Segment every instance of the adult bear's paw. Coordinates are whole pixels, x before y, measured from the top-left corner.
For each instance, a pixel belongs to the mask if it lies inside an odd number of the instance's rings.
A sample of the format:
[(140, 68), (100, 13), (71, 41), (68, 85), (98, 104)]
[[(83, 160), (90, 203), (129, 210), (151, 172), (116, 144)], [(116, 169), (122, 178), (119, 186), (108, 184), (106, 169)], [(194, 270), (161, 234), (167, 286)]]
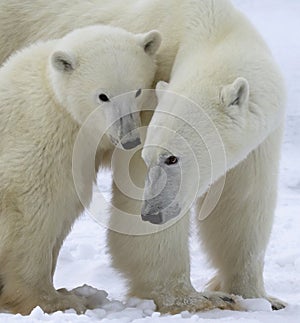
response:
[(158, 310), (163, 313), (168, 313), (175, 314), (179, 313), (183, 311), (195, 312), (206, 311), (218, 308), (218, 309), (227, 310), (242, 311), (245, 309), (239, 303), (240, 298), (236, 296), (224, 293), (218, 292), (207, 292), (201, 293), (197, 292), (193, 292), (188, 295), (182, 295), (178, 297), (172, 296), (166, 299), (161, 302), (157, 302)]
[(265, 298), (271, 303), (272, 309), (273, 310), (280, 310), (285, 308), (288, 304), (283, 301), (282, 301), (279, 299), (272, 297), (269, 296)]

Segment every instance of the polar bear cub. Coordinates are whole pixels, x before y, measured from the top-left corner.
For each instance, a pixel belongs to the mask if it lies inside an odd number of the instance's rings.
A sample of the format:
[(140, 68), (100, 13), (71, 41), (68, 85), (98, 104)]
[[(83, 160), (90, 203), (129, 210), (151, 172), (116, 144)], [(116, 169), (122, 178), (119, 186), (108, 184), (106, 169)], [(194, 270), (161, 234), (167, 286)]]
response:
[[(140, 98), (143, 88), (151, 87), (156, 70), (155, 54), (161, 44), (161, 35), (156, 31), (135, 35), (122, 29), (98, 25), (75, 30), (60, 39), (37, 43), (13, 55), (0, 70), (0, 265), (0, 308), (16, 313), (28, 314), (35, 306), (40, 306), (44, 311), (49, 312), (73, 308), (79, 313), (87, 308), (86, 300), (64, 290), (56, 291), (53, 285), (53, 276), (59, 251), (64, 240), (75, 220), (84, 209), (77, 195), (72, 176), (72, 153), (75, 140), (82, 124), (87, 120), (88, 116), (100, 106), (100, 116), (97, 125), (104, 134), (107, 129), (99, 148), (101, 154), (113, 149), (114, 144), (120, 143), (124, 149), (130, 149), (140, 143), (138, 130)], [(89, 201), (92, 193), (92, 182), (85, 179), (79, 182)], [(82, 155), (82, 169), (87, 166)], [(116, 98), (124, 92), (130, 92), (128, 95)]]

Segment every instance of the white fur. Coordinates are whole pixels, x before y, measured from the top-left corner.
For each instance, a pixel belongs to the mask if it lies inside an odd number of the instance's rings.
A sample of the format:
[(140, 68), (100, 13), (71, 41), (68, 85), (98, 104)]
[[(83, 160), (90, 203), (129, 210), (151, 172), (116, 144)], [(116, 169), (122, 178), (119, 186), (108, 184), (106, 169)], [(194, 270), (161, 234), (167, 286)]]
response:
[[(0, 256), (0, 308), (23, 314), (29, 313), (36, 305), (48, 312), (73, 308), (79, 313), (87, 309), (84, 299), (70, 293), (55, 291), (52, 280), (58, 254), (63, 241), (75, 220), (84, 209), (74, 186), (72, 170), (72, 161), (73, 147), (80, 128), (86, 119), (99, 105), (97, 98), (99, 87), (107, 89), (112, 97), (124, 92), (151, 86), (156, 69), (154, 53), (159, 48), (160, 38), (158, 32), (135, 35), (117, 28), (101, 26), (94, 26), (76, 30), (61, 39), (35, 44), (12, 56), (0, 70)], [(77, 157), (81, 166), (75, 175), (79, 178), (79, 188), (84, 194), (84, 202), (89, 203), (92, 194), (93, 172), (91, 177), (85, 176), (84, 169), (92, 169), (85, 151), (85, 145), (89, 145), (90, 137), (85, 137), (81, 153)], [(108, 125), (104, 106), (95, 125), (102, 133)], [(100, 145), (99, 152), (102, 156), (114, 148), (105, 136)], [(145, 52), (144, 43), (150, 38), (155, 47), (151, 53)], [(125, 110), (134, 105), (134, 101), (121, 103)], [(118, 111), (121, 117), (124, 111)], [(129, 95), (135, 96), (135, 92)]]
[[(21, 2), (17, 0), (11, 0), (0, 2), (0, 65), (14, 51), (30, 44), (35, 41), (44, 40), (61, 37), (76, 28), (99, 23), (104, 24), (108, 24), (126, 29), (135, 33), (142, 33), (147, 32), (152, 29), (158, 29), (162, 35), (163, 41), (157, 56), (158, 68), (157, 80), (163, 79), (168, 80), (181, 37), (184, 20), (182, 16), (183, 12), (182, 8), (183, 4), (183, 0), (169, 0), (165, 1), (157, 0), (130, 0), (125, 2), (120, 0), (115, 0), (111, 1), (101, 0), (84, 1), (76, 0), (68, 2), (64, 0), (54, 0), (50, 2), (43, 0), (25, 0)], [(165, 15), (170, 9), (172, 7), (172, 15)]]
[[(213, 264), (218, 270), (217, 276), (211, 284), (212, 290), (220, 290), (250, 298), (263, 297), (268, 298), (263, 285), (263, 267), (264, 255), (271, 230), (276, 199), (279, 154), (284, 116), (285, 95), (281, 76), (268, 49), (257, 33), (244, 16), (235, 10), (227, 0), (203, 0), (202, 2), (192, 1), (187, 8), (192, 23), (187, 30), (186, 39), (182, 43), (173, 68), (170, 82), (165, 95), (159, 94), (159, 103), (149, 126), (143, 153), (143, 157), (150, 170), (154, 165), (159, 165), (158, 161), (166, 152), (179, 157), (183, 179), (177, 200), (184, 214), (189, 207), (191, 193), (198, 195), (197, 213), (200, 213), (203, 201), (201, 197), (209, 188), (214, 191), (226, 173), (225, 186), (217, 206), (207, 218), (199, 222), (200, 237)], [(177, 93), (186, 98), (193, 100), (196, 104), (174, 97), (173, 93)], [(192, 146), (197, 162), (196, 166), (191, 163), (193, 156), (188, 149)], [(283, 307), (282, 303), (269, 298), (274, 307)], [(167, 192), (163, 192), (162, 201), (167, 199)], [(185, 143), (180, 143), (178, 135), (185, 139)], [(169, 134), (174, 130), (178, 136)]]

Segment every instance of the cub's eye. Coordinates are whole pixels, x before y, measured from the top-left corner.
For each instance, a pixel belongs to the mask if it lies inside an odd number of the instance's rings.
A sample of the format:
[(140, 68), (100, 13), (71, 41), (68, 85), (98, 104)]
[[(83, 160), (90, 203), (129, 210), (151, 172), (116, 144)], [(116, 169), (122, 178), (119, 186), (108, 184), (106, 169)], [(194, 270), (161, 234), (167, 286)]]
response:
[(137, 97), (141, 95), (142, 91), (140, 88), (136, 93), (135, 97), (137, 98)]
[(232, 105), (239, 105), (239, 97), (235, 99), (231, 104)]
[(165, 164), (168, 165), (174, 165), (178, 163), (178, 158), (175, 156), (171, 156), (169, 157), (165, 160)]
[(99, 95), (99, 100), (103, 102), (109, 102), (110, 101), (107, 95), (102, 93), (102, 94)]

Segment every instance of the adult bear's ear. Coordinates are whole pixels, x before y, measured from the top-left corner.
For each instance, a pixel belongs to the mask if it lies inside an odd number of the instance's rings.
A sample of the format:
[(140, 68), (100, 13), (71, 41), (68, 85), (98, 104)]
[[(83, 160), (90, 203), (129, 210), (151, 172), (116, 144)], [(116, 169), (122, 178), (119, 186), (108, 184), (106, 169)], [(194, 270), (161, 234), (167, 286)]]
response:
[(234, 106), (238, 106), (241, 107), (246, 103), (248, 102), (249, 98), (249, 84), (247, 80), (245, 78), (239, 77), (231, 84), (223, 87), (221, 91), (221, 99), (223, 103), (225, 103), (226, 107)]
[(156, 86), (156, 90), (161, 91), (167, 90), (167, 89), (169, 85), (169, 83), (164, 81), (159, 81)]
[(63, 51), (57, 51), (53, 53), (51, 57), (51, 61), (52, 65), (56, 70), (66, 72), (72, 72), (76, 67), (76, 61), (75, 57), (71, 54)]
[(151, 56), (155, 54), (158, 50), (161, 44), (162, 40), (162, 38), (160, 32), (156, 30), (153, 30), (147, 33), (138, 35), (138, 44), (144, 49), (145, 53)]
[(164, 91), (166, 91), (169, 85), (170, 84), (164, 81), (159, 81), (156, 86), (156, 94), (159, 100), (164, 93)]

